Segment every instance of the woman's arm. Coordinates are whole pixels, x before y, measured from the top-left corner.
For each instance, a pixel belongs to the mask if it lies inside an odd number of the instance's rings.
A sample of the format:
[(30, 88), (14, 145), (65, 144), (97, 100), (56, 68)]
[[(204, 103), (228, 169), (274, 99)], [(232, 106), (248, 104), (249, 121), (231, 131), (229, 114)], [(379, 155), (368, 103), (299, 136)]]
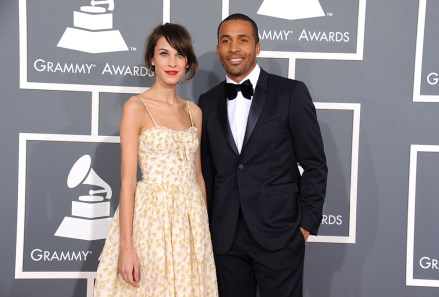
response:
[(200, 148), (201, 144), (202, 124), (202, 112), (200, 108), (195, 104), (194, 103), (190, 103), (190, 105), (192, 116), (194, 123), (194, 124), (198, 131), (197, 136), (198, 136), (199, 144), (196, 155), (196, 180), (202, 191), (205, 202), (207, 206), (206, 194), (206, 190), (205, 183), (202, 172), (201, 161), (201, 155)]
[(124, 105), (120, 127), (121, 159), (121, 185), (119, 211), (120, 225), (120, 251), (118, 267), (118, 272), (126, 282), (136, 287), (139, 286), (140, 274), (140, 269), (136, 253), (135, 253), (132, 240), (133, 228), (134, 200), (137, 180), (138, 144), (139, 135), (142, 125), (142, 110), (136, 97), (131, 97)]

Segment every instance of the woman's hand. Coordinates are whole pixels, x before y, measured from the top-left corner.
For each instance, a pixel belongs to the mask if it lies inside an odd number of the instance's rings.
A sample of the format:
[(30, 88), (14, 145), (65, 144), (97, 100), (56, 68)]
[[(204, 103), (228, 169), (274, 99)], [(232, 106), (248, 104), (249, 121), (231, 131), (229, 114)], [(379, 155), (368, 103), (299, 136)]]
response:
[(139, 287), (140, 275), (140, 268), (137, 256), (133, 248), (122, 248), (120, 252), (118, 264), (118, 272), (125, 281), (134, 287)]

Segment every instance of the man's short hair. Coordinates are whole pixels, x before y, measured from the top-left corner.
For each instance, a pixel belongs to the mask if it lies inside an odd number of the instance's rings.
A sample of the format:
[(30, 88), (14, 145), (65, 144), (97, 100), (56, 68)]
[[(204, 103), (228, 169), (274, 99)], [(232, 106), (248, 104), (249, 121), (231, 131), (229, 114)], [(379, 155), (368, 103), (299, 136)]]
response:
[(254, 20), (249, 17), (246, 15), (240, 13), (236, 13), (231, 15), (230, 15), (221, 22), (218, 27), (217, 32), (217, 39), (219, 43), (219, 32), (221, 27), (224, 22), (232, 20), (240, 20), (249, 22), (251, 25), (253, 30), (253, 34), (257, 45), (259, 42), (258, 27)]

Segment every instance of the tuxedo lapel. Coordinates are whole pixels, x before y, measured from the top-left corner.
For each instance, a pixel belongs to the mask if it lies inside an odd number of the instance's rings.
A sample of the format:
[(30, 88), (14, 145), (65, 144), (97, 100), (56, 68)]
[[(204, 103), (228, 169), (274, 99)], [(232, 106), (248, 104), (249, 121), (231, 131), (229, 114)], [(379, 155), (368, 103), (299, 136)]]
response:
[(256, 86), (255, 93), (253, 97), (252, 102), (249, 113), (245, 134), (242, 148), (241, 153), (243, 152), (252, 134), (256, 124), (262, 111), (266, 101), (267, 97), (267, 89), (268, 75), (262, 68), (261, 70), (257, 84)]
[(226, 94), (224, 88), (222, 88), (222, 91), (220, 95), (221, 97), (219, 101), (218, 99), (218, 113), (221, 126), (227, 142), (235, 154), (239, 155), (239, 153), (234, 140), (231, 130), (228, 118), (227, 105), (227, 99)]

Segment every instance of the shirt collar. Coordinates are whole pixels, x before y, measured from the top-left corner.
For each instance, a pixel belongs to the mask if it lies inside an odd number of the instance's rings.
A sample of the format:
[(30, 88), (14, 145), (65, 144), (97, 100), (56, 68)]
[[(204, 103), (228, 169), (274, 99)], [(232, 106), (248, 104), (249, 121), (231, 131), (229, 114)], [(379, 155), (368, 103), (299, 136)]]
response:
[[(251, 82), (253, 86), (253, 89), (255, 89), (260, 73), (261, 68), (260, 67), (257, 63), (255, 67), (250, 74), (241, 81), (241, 83), (246, 80), (249, 79)], [(226, 75), (226, 82), (228, 83), (232, 83), (236, 84), (236, 82), (231, 79)]]

